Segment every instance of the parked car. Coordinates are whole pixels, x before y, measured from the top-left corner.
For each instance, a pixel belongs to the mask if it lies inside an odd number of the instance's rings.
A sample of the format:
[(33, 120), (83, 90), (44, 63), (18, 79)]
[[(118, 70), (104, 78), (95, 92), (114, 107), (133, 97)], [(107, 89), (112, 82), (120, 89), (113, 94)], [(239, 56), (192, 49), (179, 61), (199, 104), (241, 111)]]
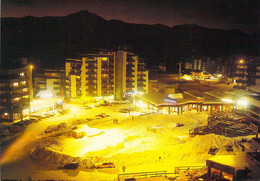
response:
[(31, 120), (27, 119), (25, 120), (23, 120), (26, 125), (29, 125), (33, 122)]
[(38, 114), (32, 114), (31, 117), (35, 117), (36, 118), (41, 119), (45, 118), (45, 116)]
[(120, 109), (119, 112), (124, 113), (129, 113), (130, 111), (130, 109), (122, 108), (124, 109)]
[(107, 103), (102, 103), (101, 106), (109, 106), (109, 104)]
[(100, 115), (95, 115), (95, 117), (105, 118), (105, 115), (99, 114)]
[(176, 126), (177, 127), (181, 127), (185, 125), (181, 123), (177, 123)]
[(96, 167), (97, 169), (108, 168), (115, 168), (115, 165), (111, 162), (105, 162), (100, 165), (97, 165)]
[(90, 109), (93, 108), (87, 105), (84, 105), (79, 108), (84, 109)]
[(18, 122), (12, 124), (14, 125), (18, 125), (16, 126), (24, 127), (25, 126), (26, 127), (27, 126), (24, 121), (20, 121)]
[(38, 123), (39, 121), (39, 119), (34, 117), (31, 117), (30, 120), (34, 123)]
[(233, 146), (231, 145), (226, 145), (225, 148), (226, 146), (226, 151), (230, 152), (233, 151)]
[(208, 154), (215, 155), (219, 150), (220, 149), (215, 146), (212, 146), (208, 152)]
[(100, 107), (102, 105), (99, 103), (94, 104), (95, 107)]
[(80, 165), (76, 162), (71, 162), (73, 163), (69, 163), (63, 166), (65, 167), (62, 168), (67, 169), (77, 169), (79, 166)]
[(7, 135), (3, 133), (0, 134), (0, 139), (3, 139), (7, 137)]

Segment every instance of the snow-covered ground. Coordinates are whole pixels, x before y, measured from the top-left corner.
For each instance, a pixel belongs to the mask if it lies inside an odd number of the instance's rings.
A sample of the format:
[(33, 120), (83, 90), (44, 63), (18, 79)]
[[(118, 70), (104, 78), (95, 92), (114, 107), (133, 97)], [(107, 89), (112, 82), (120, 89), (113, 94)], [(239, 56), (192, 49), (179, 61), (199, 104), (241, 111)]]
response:
[[(138, 116), (134, 113), (129, 114), (123, 113), (119, 113), (119, 109), (127, 107), (132, 107), (132, 105), (126, 104), (95, 108), (88, 110), (79, 109), (77, 105), (67, 105), (77, 111), (64, 115), (58, 116), (30, 125), (26, 130), (5, 152), (1, 154), (1, 179), (28, 179), (28, 175), (33, 179), (52, 179), (57, 180), (61, 179), (70, 180), (112, 180), (116, 178), (118, 173), (123, 173), (122, 168), (125, 165), (127, 173), (150, 171), (161, 171), (174, 172), (175, 167), (182, 166), (205, 166), (206, 160), (213, 156), (208, 154), (210, 147), (215, 146), (221, 149), (217, 154), (230, 154), (224, 148), (225, 145), (234, 143), (234, 138), (229, 138), (222, 136), (211, 134), (203, 136), (197, 136), (193, 138), (189, 138), (189, 130), (197, 126), (201, 126), (206, 125), (208, 115), (204, 113), (191, 112), (187, 112), (182, 115), (163, 115), (151, 114)], [(63, 170), (41, 165), (42, 160), (32, 161), (28, 156), (36, 139), (38, 143), (46, 141), (46, 138), (40, 140), (40, 136), (49, 125), (56, 125), (62, 122), (71, 123), (67, 120), (78, 119), (95, 118), (95, 114), (106, 113), (109, 117), (93, 120), (85, 124), (77, 125), (75, 132), (85, 132), (85, 137), (76, 139), (65, 134), (52, 138), (52, 142), (45, 149), (62, 154), (91, 160), (92, 163), (97, 164), (107, 161), (115, 163), (115, 168), (111, 169), (105, 169)], [(183, 123), (184, 127), (176, 127), (176, 123)], [(114, 124), (112, 119), (118, 119), (118, 124)], [(240, 151), (236, 147), (234, 151)]]

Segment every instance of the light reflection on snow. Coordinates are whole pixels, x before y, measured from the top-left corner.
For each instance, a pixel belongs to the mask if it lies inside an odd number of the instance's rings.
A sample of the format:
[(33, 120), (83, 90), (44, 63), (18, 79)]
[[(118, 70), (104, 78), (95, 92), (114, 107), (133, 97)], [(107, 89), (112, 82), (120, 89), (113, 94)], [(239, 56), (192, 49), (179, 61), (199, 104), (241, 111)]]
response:
[[(111, 147), (116, 145), (124, 141), (124, 134), (118, 129), (111, 129), (103, 131), (95, 128), (94, 132), (92, 129), (94, 128), (88, 128), (86, 129), (81, 129), (86, 131), (87, 136), (84, 137), (80, 139), (67, 139), (62, 141), (64, 146), (63, 153), (68, 154), (72, 156), (83, 156), (87, 153), (91, 151), (97, 151), (105, 149), (108, 147)], [(93, 135), (89, 137), (88, 136), (89, 134)]]

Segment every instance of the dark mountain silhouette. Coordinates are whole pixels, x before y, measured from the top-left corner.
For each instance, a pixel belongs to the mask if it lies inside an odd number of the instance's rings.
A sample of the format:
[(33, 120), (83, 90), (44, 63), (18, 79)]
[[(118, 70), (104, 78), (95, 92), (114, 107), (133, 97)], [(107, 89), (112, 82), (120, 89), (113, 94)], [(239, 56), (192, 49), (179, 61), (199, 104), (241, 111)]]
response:
[(34, 59), (40, 59), (43, 65), (48, 65), (53, 64), (58, 66), (63, 65), (66, 57), (73, 57), (79, 53), (86, 53), (96, 48), (116, 49), (121, 45), (127, 45), (131, 47), (133, 52), (144, 58), (145, 62), (150, 65), (163, 62), (170, 66), (175, 65), (176, 62), (192, 55), (228, 56), (239, 55), (245, 55), (260, 56), (259, 32), (252, 34), (246, 34), (238, 30), (232, 30), (210, 29), (196, 25), (182, 25), (170, 27), (158, 24), (154, 25), (136, 24), (131, 24), (116, 20), (106, 20), (86, 10), (63, 17), (35, 17), (29, 16), (21, 18), (1, 18), (1, 55), (2, 61), (8, 61), (23, 57), (28, 57)]

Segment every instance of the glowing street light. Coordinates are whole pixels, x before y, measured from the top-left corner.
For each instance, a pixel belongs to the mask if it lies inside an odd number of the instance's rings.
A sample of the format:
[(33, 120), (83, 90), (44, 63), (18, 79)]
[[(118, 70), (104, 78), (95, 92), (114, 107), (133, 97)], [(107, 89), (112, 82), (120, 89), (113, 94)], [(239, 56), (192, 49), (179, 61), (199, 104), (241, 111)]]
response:
[(247, 107), (249, 103), (248, 102), (246, 99), (241, 99), (237, 101), (237, 105), (243, 107)]
[(240, 64), (243, 64), (244, 62), (243, 58), (242, 60), (241, 58), (239, 61)]

